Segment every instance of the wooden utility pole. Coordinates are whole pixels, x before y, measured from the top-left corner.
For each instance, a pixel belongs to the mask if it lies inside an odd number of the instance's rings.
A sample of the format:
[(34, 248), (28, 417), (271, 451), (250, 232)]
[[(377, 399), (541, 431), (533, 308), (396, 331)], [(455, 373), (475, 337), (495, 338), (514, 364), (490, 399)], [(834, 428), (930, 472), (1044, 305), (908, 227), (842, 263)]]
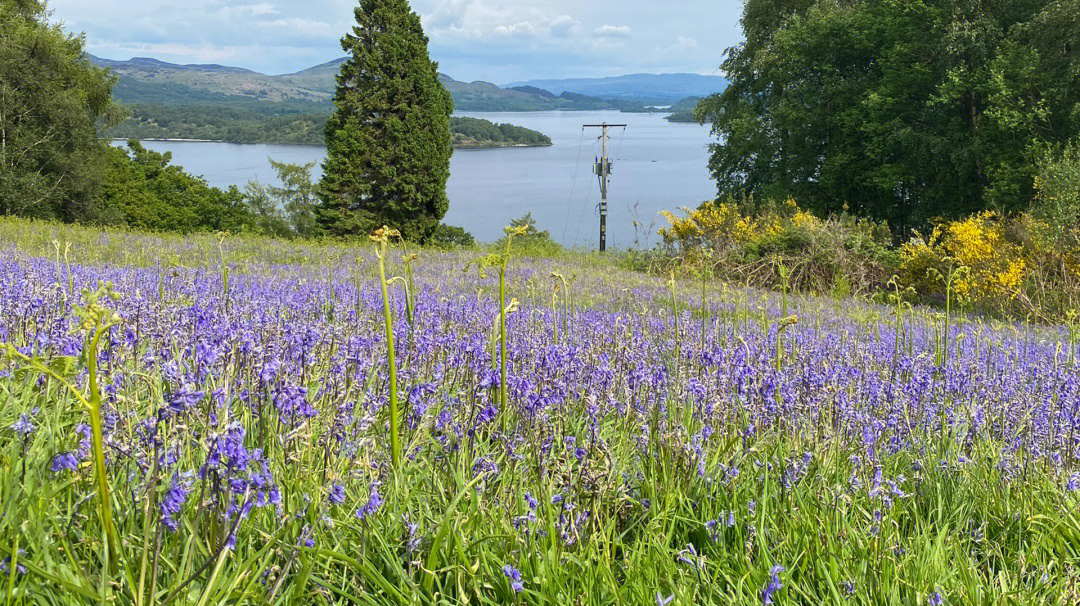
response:
[(602, 154), (600, 160), (594, 164), (594, 172), (598, 177), (601, 192), (600, 215), (600, 226), (599, 249), (602, 254), (606, 249), (606, 234), (607, 200), (608, 180), (611, 173), (611, 162), (608, 157), (607, 151), (609, 138), (607, 129), (619, 127), (625, 128), (628, 124), (609, 124), (605, 122), (601, 124), (585, 124), (582, 128), (601, 128)]

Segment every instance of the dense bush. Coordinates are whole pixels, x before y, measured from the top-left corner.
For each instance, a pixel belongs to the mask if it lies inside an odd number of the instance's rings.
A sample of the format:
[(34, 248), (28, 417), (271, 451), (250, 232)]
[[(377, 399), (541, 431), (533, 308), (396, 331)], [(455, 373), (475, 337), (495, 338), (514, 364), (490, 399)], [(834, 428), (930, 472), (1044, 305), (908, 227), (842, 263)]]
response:
[(761, 288), (778, 288), (785, 279), (791, 289), (814, 293), (856, 294), (875, 291), (884, 285), (898, 265), (898, 256), (889, 246), (891, 235), (886, 225), (845, 215), (822, 220), (803, 210), (790, 200), (779, 205), (744, 201), (742, 211), (733, 199), (725, 202), (705, 202), (697, 210), (686, 209), (686, 216), (678, 217), (668, 212), (663, 213), (671, 225), (659, 231), (664, 240), (664, 249), (659, 259), (668, 262), (675, 258), (684, 266), (739, 283)]
[(731, 84), (723, 93), (704, 100), (699, 116), (713, 124), (716, 140), (709, 165), (722, 195), (744, 193), (779, 199), (793, 198), (819, 214), (838, 213), (847, 206), (856, 215), (888, 221), (894, 229), (927, 228), (938, 218), (956, 220), (984, 210), (1013, 213), (1025, 210), (1035, 197), (1034, 180), (1042, 153), (1080, 134), (1080, 33), (1080, 0), (981, 2), (946, 0), (836, 2), (832, 0), (749, 0), (743, 3), (742, 41), (726, 52), (722, 68)]
[[(553, 240), (547, 230), (538, 230), (535, 219), (531, 215), (531, 211), (519, 218), (511, 220), (510, 228), (523, 228), (523, 232), (513, 235), (513, 246), (516, 254), (527, 256), (546, 256), (556, 254), (563, 250), (562, 246)], [(501, 250), (506, 247), (506, 236), (495, 243), (494, 248)]]
[[(870, 295), (881, 299), (895, 288), (905, 290), (911, 301), (940, 306), (949, 299), (960, 308), (999, 316), (1028, 317), (1044, 321), (1057, 321), (1080, 312), (1080, 241), (1076, 219), (1056, 224), (1029, 212), (1006, 217), (986, 211), (955, 221), (940, 221), (926, 234), (917, 233), (896, 247), (886, 225), (845, 216), (820, 219), (789, 201), (780, 205), (745, 203), (743, 212), (733, 201), (708, 202), (680, 217), (664, 212), (671, 226), (659, 230), (665, 247), (646, 255), (632, 255), (634, 269), (657, 271), (677, 266), (683, 273), (715, 277), (754, 287), (839, 295)], [(1039, 179), (1046, 184), (1043, 195), (1059, 200), (1078, 195), (1075, 184), (1069, 187), (1061, 161)]]
[(254, 229), (253, 217), (245, 204), (244, 196), (235, 186), (224, 191), (210, 186), (201, 178), (190, 175), (178, 166), (170, 165), (171, 153), (162, 154), (146, 149), (136, 141), (128, 141), (129, 153), (119, 148), (108, 148), (107, 153), (108, 163), (102, 188), (104, 201), (103, 215), (106, 223), (122, 224), (141, 229), (159, 231), (189, 232), (215, 230), (235, 232)]
[(83, 37), (66, 33), (52, 20), (44, 2), (37, 0), (0, 0), (0, 214), (68, 221), (100, 222), (100, 194), (105, 146), (97, 137), (96, 126), (114, 120), (118, 114), (109, 94), (114, 81), (106, 72), (91, 65), (85, 58)]
[(1059, 248), (1066, 248), (1080, 244), (1080, 139), (1069, 143), (1060, 154), (1051, 152), (1045, 155), (1040, 163), (1039, 172), (1034, 185), (1036, 192), (1035, 200), (1032, 206), (1033, 214), (1048, 225), (1054, 245)]
[(473, 245), (475, 241), (472, 235), (463, 228), (455, 226), (440, 223), (435, 230), (429, 243), (432, 246), (436, 248), (447, 248), (468, 247)]
[[(1080, 305), (1080, 245), (1060, 245), (1052, 226), (1026, 213), (1007, 218), (986, 212), (958, 221), (941, 223), (927, 236), (916, 236), (901, 246), (902, 262), (900, 276), (904, 284), (912, 287), (923, 302), (939, 303), (949, 294), (960, 305), (970, 309), (1003, 315), (1028, 316), (1047, 321), (1059, 320), (1075, 313)], [(950, 293), (946, 293), (949, 274), (953, 274)]]

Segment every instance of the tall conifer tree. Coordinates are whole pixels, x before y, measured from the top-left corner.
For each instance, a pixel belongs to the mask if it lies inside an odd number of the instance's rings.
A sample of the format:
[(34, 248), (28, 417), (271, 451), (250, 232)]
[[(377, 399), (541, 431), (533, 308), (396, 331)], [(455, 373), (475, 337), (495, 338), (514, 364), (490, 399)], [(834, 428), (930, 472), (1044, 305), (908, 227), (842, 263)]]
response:
[(327, 155), (321, 187), (322, 204), (318, 210), (318, 221), (328, 233), (341, 236), (363, 235), (384, 224), (399, 230), (407, 240), (422, 241), (429, 237), (449, 208), (445, 189), (452, 151), (449, 118), (453, 108), (451, 96), (438, 80), (437, 64), (429, 58), (427, 40), (418, 15), (410, 9), (407, 0), (361, 0), (354, 11), (357, 24), (342, 40), (343, 49), (349, 54), (337, 78), (336, 110), (326, 127)]

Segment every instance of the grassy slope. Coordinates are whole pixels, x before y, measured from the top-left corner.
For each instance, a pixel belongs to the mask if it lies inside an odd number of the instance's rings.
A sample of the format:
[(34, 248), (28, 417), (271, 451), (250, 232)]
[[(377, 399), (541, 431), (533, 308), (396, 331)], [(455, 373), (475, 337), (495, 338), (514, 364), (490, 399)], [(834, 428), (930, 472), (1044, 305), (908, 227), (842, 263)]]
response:
[[(510, 262), (509, 293), (522, 301), (509, 326), (513, 374), (535, 381), (526, 392), (556, 399), (526, 415), (527, 394), (511, 390), (514, 408), (459, 438), (455, 426), (470, 427), (490, 396), (469, 367), (484, 368), (494, 315), (494, 278), (460, 270), (483, 251), (423, 252), (415, 263), (419, 325), (411, 346), (399, 287), (394, 296), (403, 391), (432, 382), (435, 394), (402, 397), (428, 409), (405, 429), (407, 464), (396, 474), (387, 468), (380, 304), (370, 246), (276, 242), (243, 237), (224, 240), (232, 297), (228, 310), (220, 284), (217, 239), (111, 232), (2, 219), (0, 232), (7, 259), (0, 265), (2, 337), (17, 346), (57, 347), (71, 327), (41, 331), (69, 313), (65, 272), (55, 276), (53, 241), (72, 243), (73, 285), (115, 280), (126, 322), (102, 371), (117, 408), (110, 471), (124, 560), (113, 575), (104, 571), (89, 462), (74, 473), (46, 471), (55, 452), (77, 448), (83, 413), (57, 385), (20, 374), (0, 377), (3, 428), (39, 407), (28, 440), (8, 429), (0, 437), (0, 495), (8, 513), (0, 518), (0, 555), (22, 550), (26, 574), (10, 574), (8, 595), (69, 604), (96, 602), (102, 574), (114, 580), (105, 599), (129, 604), (146, 554), (159, 553), (153, 604), (191, 577), (181, 595), (189, 601), (322, 603), (328, 600), (381, 604), (418, 602), (648, 604), (671, 594), (674, 604), (759, 604), (777, 565), (775, 604), (925, 604), (939, 591), (948, 604), (1076, 603), (1080, 560), (1077, 497), (1062, 487), (1076, 465), (1070, 455), (1056, 462), (1047, 453), (1061, 448), (1051, 397), (1076, 377), (1077, 365), (1054, 357), (1066, 337), (1062, 331), (956, 321), (957, 347), (944, 385), (929, 367), (941, 318), (919, 308), (901, 317), (900, 349), (894, 351), (890, 310), (853, 301), (776, 296), (706, 283), (707, 315), (699, 314), (701, 284), (676, 282), (674, 300), (661, 280), (619, 270), (610, 259), (578, 254)], [(282, 378), (305, 386), (318, 415), (300, 426), (274, 421), (265, 455), (282, 494), (281, 508), (257, 506), (239, 527), (236, 548), (219, 558), (216, 547), (231, 526), (193, 494), (175, 515), (183, 531), (155, 533), (159, 514), (146, 518), (148, 484), (161, 499), (177, 472), (200, 469), (212, 441), (230, 422), (246, 428), (249, 449), (268, 440), (252, 407), (233, 400), (237, 383), (254, 382), (265, 356), (283, 356)], [(222, 355), (192, 389), (225, 389), (227, 407), (204, 400), (182, 417), (169, 417), (157, 430), (179, 459), (154, 482), (136, 421), (153, 415), (177, 383), (143, 359), (175, 355), (193, 372), (208, 355)], [(800, 316), (782, 341), (782, 372), (773, 374), (776, 320), (789, 312)], [(370, 503), (373, 481), (385, 502), (361, 521), (353, 513)], [(792, 399), (775, 408), (766, 386), (776, 379)], [(523, 590), (515, 595), (503, 570), (507, 564), (521, 570)], [(333, 505), (327, 493), (335, 482), (346, 486), (345, 502)], [(553, 299), (552, 269), (572, 279)], [(896, 388), (890, 387), (892, 355), (901, 356)], [(921, 401), (889, 394), (923, 393), (920, 381), (932, 382)], [(395, 253), (390, 274), (404, 271)], [(340, 380), (358, 372), (353, 388)], [(440, 430), (439, 412), (452, 413)]]

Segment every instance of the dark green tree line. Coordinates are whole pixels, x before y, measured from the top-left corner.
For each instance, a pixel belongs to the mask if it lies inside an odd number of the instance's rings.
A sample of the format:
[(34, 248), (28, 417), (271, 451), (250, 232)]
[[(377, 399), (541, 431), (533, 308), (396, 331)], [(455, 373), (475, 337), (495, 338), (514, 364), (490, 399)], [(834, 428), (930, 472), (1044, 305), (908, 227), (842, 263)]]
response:
[(37, 0), (0, 0), (0, 213), (72, 221), (98, 221), (100, 209), (100, 187), (105, 158), (105, 144), (97, 139), (98, 124), (117, 120), (119, 116), (109, 94), (114, 81), (104, 70), (94, 67), (85, 59), (83, 37), (65, 33), (58, 25), (49, 24), (45, 4)]
[(170, 231), (186, 233), (200, 231), (226, 231), (234, 233), (256, 230), (256, 224), (245, 203), (244, 195), (235, 187), (224, 190), (209, 186), (202, 178), (191, 176), (178, 166), (170, 165), (171, 153), (159, 153), (146, 149), (136, 141), (128, 141), (128, 151), (113, 147), (107, 148), (107, 167), (104, 173), (102, 222), (123, 225), (153, 231)]
[(728, 51), (723, 68), (732, 82), (728, 90), (703, 102), (700, 115), (712, 124), (719, 142), (713, 146), (710, 168), (722, 194), (744, 194), (781, 199), (791, 197), (823, 214), (849, 209), (854, 213), (886, 220), (901, 229), (923, 225), (932, 218), (957, 216), (988, 208), (1007, 212), (1026, 208), (1035, 194), (1033, 186), (1039, 160), (1080, 132), (1080, 0), (966, 1), (962, 0), (746, 0), (742, 22), (746, 40)]

